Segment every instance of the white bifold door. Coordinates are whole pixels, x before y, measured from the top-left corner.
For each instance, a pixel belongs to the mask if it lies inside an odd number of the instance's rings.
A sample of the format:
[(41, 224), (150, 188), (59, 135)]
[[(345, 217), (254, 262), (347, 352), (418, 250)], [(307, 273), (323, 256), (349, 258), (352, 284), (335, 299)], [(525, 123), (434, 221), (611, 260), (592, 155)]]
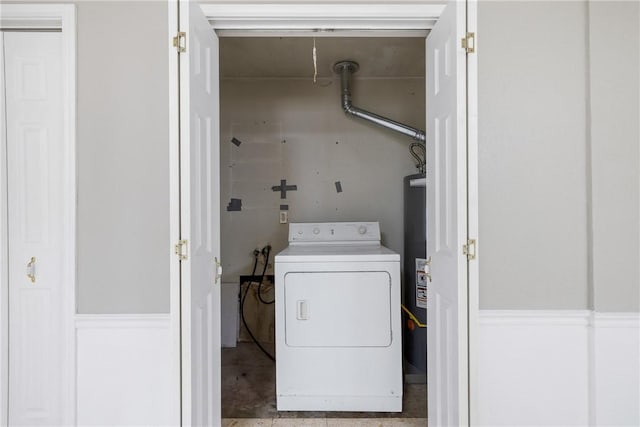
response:
[(461, 42), (466, 34), (466, 1), (450, 1), (426, 40), (427, 118), (426, 122), (427, 196), (427, 256), (431, 258), (431, 276), (427, 296), (427, 356), (428, 418), (430, 426), (448, 426), (469, 425), (468, 342), (468, 258), (462, 251), (468, 240), (467, 221), (467, 66), (467, 53)]
[(180, 1), (179, 6), (180, 31), (186, 32), (186, 41), (181, 42), (186, 48), (179, 54), (180, 88), (180, 225), (181, 237), (186, 243), (187, 249), (181, 262), (182, 415), (182, 426), (220, 426), (221, 412), (221, 402), (220, 303), (220, 222), (219, 195), (220, 191), (219, 168), (219, 88), (218, 39), (197, 3)]
[[(426, 40), (427, 116), (427, 206), (428, 254), (431, 258), (431, 282), (428, 288), (428, 404), (429, 426), (469, 425), (468, 321), (468, 260), (462, 249), (468, 239), (468, 145), (469, 131), (467, 112), (467, 53), (460, 43), (467, 31), (467, 2), (450, 1)], [(181, 391), (182, 425), (220, 425), (220, 303), (219, 272), (220, 256), (219, 211), (219, 141), (218, 40), (197, 2), (179, 0), (179, 31), (186, 33), (186, 40), (179, 44), (185, 48), (179, 55), (180, 155), (180, 236), (186, 244), (181, 263)]]
[(2, 281), (8, 294), (8, 362), (8, 419), (0, 421), (13, 426), (49, 426), (65, 424), (64, 405), (69, 394), (65, 379), (72, 377), (65, 370), (65, 344), (69, 331), (65, 329), (65, 260), (67, 248), (65, 222), (67, 201), (64, 189), (66, 151), (64, 141), (63, 116), (62, 33), (48, 32), (1, 32), (2, 41), (0, 68), (2, 75), (2, 164), (0, 168), (6, 175), (2, 177), (2, 217), (6, 217), (2, 235), (7, 237), (5, 255), (8, 269), (2, 266)]

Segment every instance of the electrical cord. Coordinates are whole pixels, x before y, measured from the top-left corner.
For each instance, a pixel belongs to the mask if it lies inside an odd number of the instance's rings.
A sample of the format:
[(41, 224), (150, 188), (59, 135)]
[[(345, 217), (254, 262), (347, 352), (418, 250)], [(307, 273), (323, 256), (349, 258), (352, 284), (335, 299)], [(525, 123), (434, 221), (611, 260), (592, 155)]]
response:
[[(265, 355), (270, 359), (275, 362), (275, 357), (270, 354), (260, 343), (255, 337), (249, 327), (244, 314), (244, 304), (250, 288), (252, 283), (250, 280), (249, 282), (245, 282), (247, 285), (245, 292), (240, 301), (240, 307), (241, 317), (244, 325), (248, 333), (254, 342)], [(255, 258), (253, 270), (251, 276), (254, 276), (257, 266), (258, 261), (259, 251), (255, 250), (253, 254)], [(262, 282), (268, 263), (268, 256), (267, 257), (260, 282)], [(268, 247), (267, 254), (270, 252), (270, 247)], [(265, 249), (263, 248), (263, 254)]]

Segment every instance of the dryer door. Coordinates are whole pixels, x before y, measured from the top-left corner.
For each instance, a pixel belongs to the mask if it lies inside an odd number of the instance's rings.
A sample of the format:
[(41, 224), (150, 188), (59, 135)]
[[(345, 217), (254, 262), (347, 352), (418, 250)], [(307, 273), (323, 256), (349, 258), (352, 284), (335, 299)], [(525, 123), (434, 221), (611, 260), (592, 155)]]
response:
[(391, 277), (387, 271), (354, 272), (350, 271), (296, 272), (287, 273), (284, 278), (285, 314), (285, 341), (287, 346), (294, 347), (389, 347), (392, 341), (391, 326)]

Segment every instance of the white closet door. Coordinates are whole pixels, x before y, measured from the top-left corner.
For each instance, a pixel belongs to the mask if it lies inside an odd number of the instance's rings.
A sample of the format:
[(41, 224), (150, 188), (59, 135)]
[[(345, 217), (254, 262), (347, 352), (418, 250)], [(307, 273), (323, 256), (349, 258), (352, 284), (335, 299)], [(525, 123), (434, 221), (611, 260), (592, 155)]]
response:
[(40, 33), (10, 32), (4, 34), (4, 50), (6, 101), (7, 203), (8, 227), (9, 339), (9, 426), (61, 425), (64, 390), (62, 372), (64, 346), (63, 315), (63, 258), (64, 248), (63, 233), (64, 197), (63, 184), (64, 170), (62, 68), (62, 38), (60, 33)]
[(218, 39), (197, 3), (180, 1), (180, 31), (186, 31), (186, 51), (180, 54), (180, 141), (181, 163), (180, 179), (181, 197), (181, 236), (188, 241), (188, 256), (182, 263), (181, 276), (182, 314), (182, 423), (186, 426), (218, 426), (221, 421), (221, 411), (220, 294), (220, 248), (219, 163), (219, 76)]
[(431, 270), (432, 282), (428, 285), (427, 322), (427, 369), (429, 425), (438, 426), (468, 425), (468, 388), (467, 259), (462, 250), (467, 238), (467, 162), (466, 93), (466, 52), (461, 46), (461, 40), (466, 33), (465, 2), (450, 1), (447, 5), (434, 28), (426, 39), (427, 109), (427, 205), (429, 209), (427, 217), (427, 255), (431, 257)]

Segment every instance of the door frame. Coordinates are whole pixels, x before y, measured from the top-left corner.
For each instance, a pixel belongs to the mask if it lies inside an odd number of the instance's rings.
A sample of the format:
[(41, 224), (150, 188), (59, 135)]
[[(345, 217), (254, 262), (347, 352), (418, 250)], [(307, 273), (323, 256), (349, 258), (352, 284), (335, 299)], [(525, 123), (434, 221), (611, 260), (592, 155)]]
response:
[[(63, 273), (65, 286), (62, 290), (63, 312), (63, 334), (64, 364), (63, 368), (64, 388), (62, 415), (67, 424), (75, 425), (76, 407), (75, 361), (76, 357), (75, 349), (76, 277), (76, 199), (77, 195), (76, 156), (76, 7), (71, 4), (4, 4), (0, 10), (1, 25), (3, 29), (26, 31), (58, 31), (62, 32), (63, 102), (64, 107), (63, 118), (63, 139), (65, 166), (63, 183), (65, 198), (63, 204), (65, 212), (63, 231), (65, 246)], [(8, 335), (9, 331), (8, 302), (8, 271), (0, 271), (0, 425), (6, 425), (8, 421)], [(0, 146), (0, 266), (8, 266), (8, 231), (7, 226), (8, 214), (7, 203), (8, 189), (6, 179), (6, 149)], [(1, 106), (0, 114), (5, 114), (4, 105)], [(0, 129), (6, 136), (6, 128)]]
[[(293, 2), (241, 3), (228, 0), (201, 5), (203, 12), (215, 30), (239, 36), (327, 36), (362, 35), (356, 30), (378, 31), (389, 36), (406, 36), (408, 32), (421, 31), (432, 28), (446, 5), (446, 0), (439, 4), (425, 4), (421, 1), (407, 1), (367, 4), (355, 1), (336, 4), (316, 3), (300, 0)], [(476, 33), (476, 53), (467, 56), (467, 237), (477, 241), (479, 229), (478, 212), (478, 193), (477, 50), (477, 0), (467, 0), (467, 31)], [(170, 200), (171, 242), (178, 242), (180, 238), (179, 171), (179, 150), (178, 57), (171, 41), (178, 31), (178, 0), (169, 0), (169, 25), (168, 44), (169, 48), (170, 150)], [(476, 412), (472, 403), (477, 401), (477, 351), (479, 308), (479, 249), (476, 243), (476, 258), (468, 263), (468, 301), (469, 423), (473, 424)], [(172, 254), (170, 268), (170, 308), (173, 362), (172, 382), (179, 391), (181, 354), (180, 335), (180, 264), (176, 256)], [(350, 30), (343, 33), (323, 30)]]

